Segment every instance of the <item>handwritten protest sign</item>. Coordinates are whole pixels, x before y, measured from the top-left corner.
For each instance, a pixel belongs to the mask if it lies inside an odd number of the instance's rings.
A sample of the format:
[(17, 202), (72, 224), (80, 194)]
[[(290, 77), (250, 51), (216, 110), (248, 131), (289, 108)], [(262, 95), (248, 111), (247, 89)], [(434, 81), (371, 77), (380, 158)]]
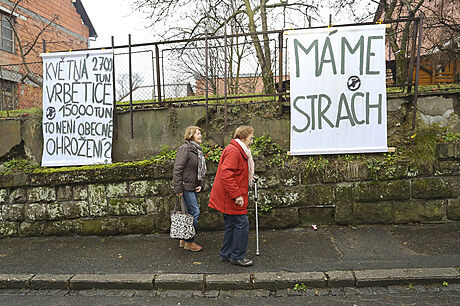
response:
[(43, 127), (44, 145), (41, 166), (88, 165), (92, 164), (111, 163), (112, 140), (113, 132), (113, 83), (112, 74), (113, 66), (112, 51), (84, 51), (80, 52), (67, 52), (42, 54), (43, 60)]
[(369, 26), (358, 26), (290, 31), (286, 32), (288, 36), (288, 49), (290, 60), (291, 134), (290, 152), (294, 155), (376, 152), (387, 152), (387, 115), (386, 111), (385, 25), (371, 25)]

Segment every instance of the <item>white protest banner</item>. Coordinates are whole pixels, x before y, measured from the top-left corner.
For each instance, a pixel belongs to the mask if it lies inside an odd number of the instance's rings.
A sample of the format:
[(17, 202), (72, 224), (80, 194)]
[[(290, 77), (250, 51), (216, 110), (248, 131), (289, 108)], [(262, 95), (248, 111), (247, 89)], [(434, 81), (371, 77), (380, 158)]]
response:
[(113, 79), (112, 75), (113, 65), (112, 51), (97, 50), (99, 51), (89, 51), (46, 53), (41, 55), (43, 59), (43, 127), (44, 145), (42, 159), (42, 166), (90, 165), (94, 164), (111, 163), (111, 159), (113, 127)]
[(331, 28), (287, 31), (290, 62), (291, 136), (290, 151), (291, 155), (330, 154), (376, 152), (387, 152), (387, 134), (385, 44), (385, 25), (368, 25)]

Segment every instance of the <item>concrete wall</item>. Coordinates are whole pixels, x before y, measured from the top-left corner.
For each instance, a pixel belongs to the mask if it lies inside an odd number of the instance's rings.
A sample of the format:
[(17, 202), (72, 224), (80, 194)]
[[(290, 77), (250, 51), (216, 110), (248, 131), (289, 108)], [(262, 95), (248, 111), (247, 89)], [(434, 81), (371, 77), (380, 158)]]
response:
[[(134, 138), (131, 138), (130, 121), (130, 113), (118, 114), (118, 124), (114, 129), (119, 136), (113, 140), (113, 152), (112, 157), (114, 161), (137, 160), (157, 154), (163, 146), (177, 147), (182, 140), (185, 128), (190, 125), (198, 125), (204, 128), (206, 112), (204, 106), (187, 107), (153, 110), (140, 110), (134, 111)], [(435, 123), (448, 128), (452, 132), (460, 132), (460, 101), (457, 94), (423, 96), (418, 99), (417, 125), (421, 126)], [(20, 139), (24, 140), (25, 151), (36, 161), (40, 161), (42, 152), (42, 133), (40, 125), (27, 120), (23, 122), (12, 120), (0, 120), (0, 131), (9, 131), (5, 133), (0, 133), (0, 158), (10, 150)], [(234, 118), (233, 123), (254, 125), (256, 135), (269, 134), (274, 142), (279, 143), (284, 149), (289, 149), (290, 133), (289, 104), (284, 104), (283, 109), (285, 119), (269, 119), (257, 116), (250, 118)], [(407, 98), (388, 98), (388, 141), (390, 145), (397, 143), (398, 139), (411, 128), (412, 113)], [(214, 130), (210, 131), (211, 141), (228, 144), (233, 134), (233, 126), (224, 134), (215, 130), (222, 129), (222, 123), (214, 124)], [(223, 122), (221, 114), (211, 113), (210, 122)], [(18, 125), (22, 125), (22, 129), (18, 129)]]
[(17, 145), (21, 142), (21, 120), (0, 120), (0, 158), (5, 155), (9, 153), (12, 148)]
[[(259, 223), (261, 228), (283, 228), (316, 224), (395, 224), (419, 222), (450, 222), (460, 219), (460, 144), (441, 144), (438, 148), (438, 162), (422, 167), (416, 167), (403, 160), (374, 167), (362, 160), (347, 161), (332, 157), (325, 163), (306, 166), (307, 158), (295, 158), (297, 164), (287, 168), (282, 168), (263, 160), (256, 160), (256, 171), (259, 177)], [(169, 232), (169, 214), (175, 202), (172, 186), (172, 163), (161, 165), (145, 162), (136, 165), (84, 167), (71, 171), (64, 167), (56, 171), (45, 170), (39, 173), (0, 176), (0, 237), (72, 235), (104, 235)], [(209, 169), (205, 187), (199, 198), (201, 214), (198, 225), (201, 230), (223, 230), (223, 215), (207, 207), (216, 164), (208, 163)], [(254, 206), (251, 198), (249, 217), (254, 225)]]
[(151, 156), (160, 151), (161, 147), (166, 145), (175, 147), (182, 141), (186, 127), (192, 125), (196, 125), (199, 120), (206, 116), (205, 108), (200, 106), (199, 107), (179, 108), (164, 109), (156, 111), (138, 111), (134, 113), (134, 138), (131, 137), (130, 113), (118, 114), (118, 138), (114, 140), (113, 147), (113, 159), (117, 161), (139, 159)]

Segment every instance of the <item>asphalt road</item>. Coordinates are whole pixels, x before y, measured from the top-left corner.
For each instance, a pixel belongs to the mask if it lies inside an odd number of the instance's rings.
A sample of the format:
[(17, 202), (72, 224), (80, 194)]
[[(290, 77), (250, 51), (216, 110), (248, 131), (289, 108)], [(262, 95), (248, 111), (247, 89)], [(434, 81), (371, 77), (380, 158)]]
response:
[(222, 298), (212, 298), (202, 297), (198, 298), (149, 296), (146, 294), (139, 296), (121, 296), (115, 292), (92, 294), (83, 294), (71, 296), (63, 296), (47, 295), (43, 293), (28, 294), (27, 292), (4, 292), (0, 291), (0, 305), (194, 305), (310, 305), (351, 305), (355, 306), (372, 305), (460, 305), (460, 292), (448, 291), (442, 291), (438, 293), (418, 293), (414, 291), (403, 293), (381, 293), (369, 291), (367, 294), (349, 295), (344, 294), (323, 296), (298, 296), (276, 297), (253, 297), (249, 296)]

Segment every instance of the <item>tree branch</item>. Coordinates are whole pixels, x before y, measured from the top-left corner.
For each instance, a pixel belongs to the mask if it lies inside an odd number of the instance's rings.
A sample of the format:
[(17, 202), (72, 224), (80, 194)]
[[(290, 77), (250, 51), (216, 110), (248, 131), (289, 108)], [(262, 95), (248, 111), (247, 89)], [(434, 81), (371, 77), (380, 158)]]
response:
[(54, 24), (54, 21), (59, 19), (59, 16), (55, 15), (54, 15), (52, 20), (44, 26), (36, 36), (34, 40), (31, 45), (30, 45), (28, 50), (25, 52), (24, 56), (27, 56), (34, 47), (40, 37), (53, 22)]

